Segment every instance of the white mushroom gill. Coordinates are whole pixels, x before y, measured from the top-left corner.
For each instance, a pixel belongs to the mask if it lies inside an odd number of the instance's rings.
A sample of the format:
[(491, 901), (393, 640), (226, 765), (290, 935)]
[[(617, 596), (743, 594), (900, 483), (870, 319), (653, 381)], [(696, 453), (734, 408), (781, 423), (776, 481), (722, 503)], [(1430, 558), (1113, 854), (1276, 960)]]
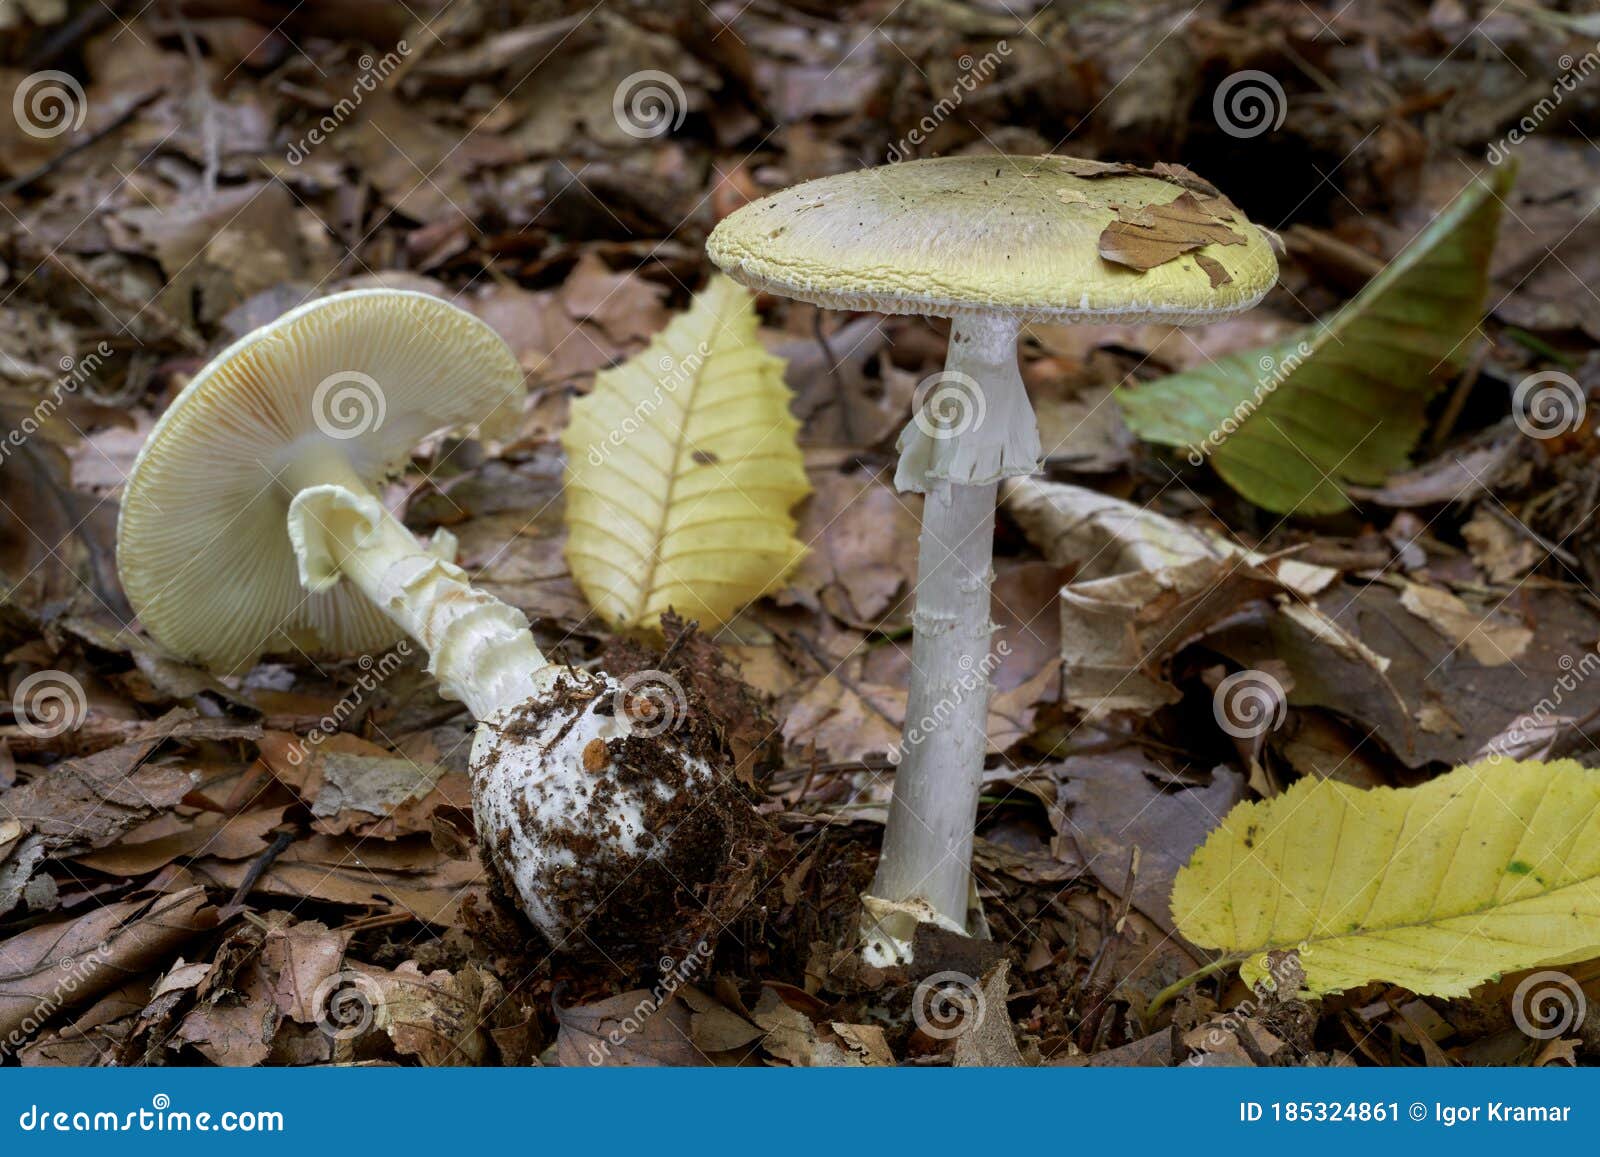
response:
[[(407, 462), (417, 441), (439, 430), (487, 425), (518, 411), (523, 374), (506, 344), (482, 321), (438, 297), (402, 291), (360, 290), (307, 303), (234, 343), (199, 372), (154, 427), (125, 488), (118, 529), (118, 572), (145, 629), (171, 649), (224, 674), (245, 671), (264, 653), (291, 649), (348, 655), (385, 648), (404, 633), (423, 644), (443, 695), (464, 702), (478, 722), (472, 757), (476, 815), (484, 861), (541, 930), (559, 946), (594, 912), (593, 900), (621, 892), (630, 901), (609, 913), (622, 926), (656, 902), (643, 879), (667, 888), (705, 883), (719, 863), (687, 863), (674, 833), (689, 827), (702, 862), (719, 855), (714, 809), (695, 816), (700, 786), (715, 779), (704, 754), (692, 754), (682, 736), (638, 719), (614, 681), (550, 664), (538, 649), (523, 612), (471, 586), (447, 531), (425, 545), (381, 504), (375, 485)], [(631, 937), (631, 926), (584, 930), (592, 938)], [(644, 855), (673, 857), (668, 869), (640, 872)], [(360, 407), (347, 413), (340, 405), (347, 386)]]

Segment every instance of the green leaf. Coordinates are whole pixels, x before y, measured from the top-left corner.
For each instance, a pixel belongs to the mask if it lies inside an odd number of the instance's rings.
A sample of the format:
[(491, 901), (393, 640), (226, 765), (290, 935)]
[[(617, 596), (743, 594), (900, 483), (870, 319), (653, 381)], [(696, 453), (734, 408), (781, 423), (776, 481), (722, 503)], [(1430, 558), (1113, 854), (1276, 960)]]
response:
[(1349, 506), (1346, 484), (1377, 485), (1405, 462), (1423, 428), (1427, 401), (1464, 365), (1476, 342), (1500, 210), (1515, 173), (1509, 164), (1473, 180), (1391, 263), (1333, 316), (1278, 345), (1222, 357), (1205, 366), (1116, 392), (1130, 428), (1145, 440), (1185, 448), (1196, 465), (1208, 456), (1217, 472), (1239, 493), (1268, 511), (1325, 515)]
[(1600, 956), (1600, 773), (1571, 761), (1489, 761), (1461, 768), (1415, 788), (1362, 790), (1330, 780), (1304, 779), (1278, 798), (1235, 806), (1175, 878), (1172, 912), (1179, 930), (1197, 945), (1248, 957), (1240, 974), (1250, 984), (1267, 976), (1267, 953), (1296, 950), (1310, 991), (1322, 994), (1383, 980), (1425, 995), (1458, 996), (1501, 973)]

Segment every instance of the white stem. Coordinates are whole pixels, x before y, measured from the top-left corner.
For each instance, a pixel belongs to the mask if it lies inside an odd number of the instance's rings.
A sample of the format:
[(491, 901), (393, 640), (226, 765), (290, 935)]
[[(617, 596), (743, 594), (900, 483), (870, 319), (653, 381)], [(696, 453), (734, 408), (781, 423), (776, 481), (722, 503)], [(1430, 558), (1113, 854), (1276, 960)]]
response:
[(925, 418), (913, 421), (902, 435), (897, 487), (926, 492), (919, 551), (911, 677), (906, 722), (880, 861), (870, 893), (863, 898), (867, 961), (878, 964), (910, 960), (910, 940), (919, 921), (967, 931), (973, 842), (987, 738), (987, 718), (994, 658), (990, 655), (993, 524), (998, 479), (1036, 472), (1039, 456), (1037, 425), (1016, 363), (1017, 322), (1002, 315), (968, 315), (954, 319), (943, 381), (974, 397), (975, 409), (947, 426)]
[(968, 906), (971, 856), (987, 737), (991, 637), (990, 590), (996, 483), (975, 486), (950, 485), (926, 497), (920, 541), (911, 681), (905, 728), (881, 857), (871, 891), (872, 897), (897, 903), (923, 903), (948, 926), (965, 928)]
[(549, 682), (549, 665), (536, 645), (522, 612), (471, 586), (463, 569), (423, 545), (349, 471), (325, 462), (297, 472), (323, 475), (325, 482), (299, 487), (289, 509), (288, 528), (296, 552), (302, 584), (310, 591), (325, 590), (343, 578), (350, 580), (383, 612), (425, 648), (443, 696), (462, 701), (479, 721), (525, 701)]

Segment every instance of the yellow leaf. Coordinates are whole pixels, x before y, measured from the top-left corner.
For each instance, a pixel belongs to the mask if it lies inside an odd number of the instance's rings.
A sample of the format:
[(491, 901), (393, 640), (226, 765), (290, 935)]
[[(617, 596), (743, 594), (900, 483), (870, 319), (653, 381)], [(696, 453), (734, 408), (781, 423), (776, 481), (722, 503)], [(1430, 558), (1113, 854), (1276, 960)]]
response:
[(657, 627), (661, 612), (672, 609), (709, 627), (722, 624), (748, 602), (778, 587), (803, 553), (789, 509), (809, 492), (780, 360), (759, 345), (752, 294), (720, 275), (645, 350), (621, 365), (599, 373), (589, 396), (575, 400), (563, 442), (566, 453), (567, 559), (592, 606), (612, 628)]
[(1182, 933), (1198, 945), (1250, 957), (1240, 970), (1248, 984), (1265, 977), (1269, 951), (1297, 950), (1309, 990), (1322, 994), (1382, 979), (1423, 995), (1457, 996), (1503, 972), (1600, 956), (1600, 773), (1568, 760), (1550, 762), (1491, 760), (1459, 769), (1415, 788), (1362, 790), (1332, 781), (1304, 779), (1281, 797), (1234, 807), (1175, 879), (1172, 912)]

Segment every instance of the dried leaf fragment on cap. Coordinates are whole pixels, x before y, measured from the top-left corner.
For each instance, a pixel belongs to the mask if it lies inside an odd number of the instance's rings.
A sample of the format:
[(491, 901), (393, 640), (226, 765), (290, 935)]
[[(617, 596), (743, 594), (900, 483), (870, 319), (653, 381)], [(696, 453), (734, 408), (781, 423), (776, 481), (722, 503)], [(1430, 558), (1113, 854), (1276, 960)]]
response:
[[(1224, 204), (1218, 198), (1201, 198), (1186, 191), (1166, 205), (1118, 206), (1118, 217), (1107, 225), (1099, 240), (1099, 254), (1104, 259), (1142, 271), (1164, 264), (1186, 253), (1210, 244), (1234, 245), (1245, 244), (1247, 239), (1218, 215)], [(1211, 270), (1207, 269), (1214, 286), (1220, 284)]]

